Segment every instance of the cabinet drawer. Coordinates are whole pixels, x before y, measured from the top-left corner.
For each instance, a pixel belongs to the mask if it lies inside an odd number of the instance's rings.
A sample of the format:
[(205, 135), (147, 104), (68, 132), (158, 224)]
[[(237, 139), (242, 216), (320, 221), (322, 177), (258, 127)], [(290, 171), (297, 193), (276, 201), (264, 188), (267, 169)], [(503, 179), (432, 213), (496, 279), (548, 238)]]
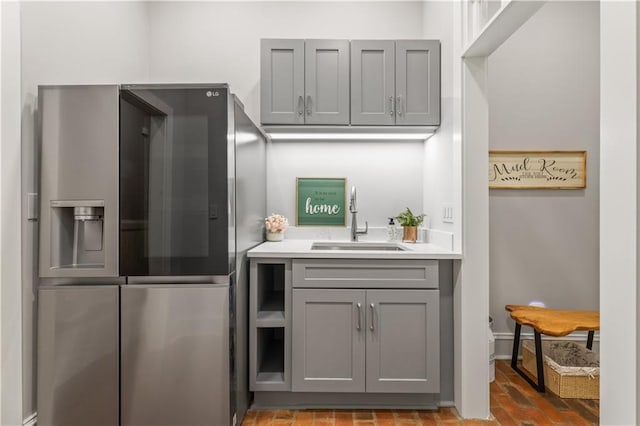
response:
[(293, 287), (306, 288), (438, 288), (438, 260), (398, 260), (324, 259), (294, 259), (292, 265)]

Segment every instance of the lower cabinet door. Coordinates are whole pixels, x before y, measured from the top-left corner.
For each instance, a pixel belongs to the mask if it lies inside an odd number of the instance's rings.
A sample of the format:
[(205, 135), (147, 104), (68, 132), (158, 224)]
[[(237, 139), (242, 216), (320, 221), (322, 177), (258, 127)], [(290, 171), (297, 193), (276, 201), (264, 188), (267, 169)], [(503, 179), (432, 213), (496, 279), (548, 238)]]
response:
[(367, 295), (367, 323), (366, 392), (402, 393), (439, 393), (439, 294), (438, 290), (368, 290)]
[(292, 390), (314, 392), (365, 392), (365, 307), (366, 291), (359, 290), (294, 289), (292, 301), (293, 312), (292, 319)]
[(121, 296), (121, 426), (219, 426), (231, 424), (230, 405), (229, 286), (175, 284), (177, 285), (127, 285), (122, 287)]

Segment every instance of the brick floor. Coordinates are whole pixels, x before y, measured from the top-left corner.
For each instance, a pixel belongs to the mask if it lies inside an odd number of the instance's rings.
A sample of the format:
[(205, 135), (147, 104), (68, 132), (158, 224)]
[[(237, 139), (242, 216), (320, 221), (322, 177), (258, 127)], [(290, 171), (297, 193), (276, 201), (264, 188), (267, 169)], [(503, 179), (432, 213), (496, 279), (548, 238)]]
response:
[(496, 381), (490, 385), (491, 398), (490, 404), (493, 420), (462, 420), (454, 408), (440, 408), (436, 410), (262, 410), (249, 410), (243, 421), (242, 426), (341, 426), (345, 425), (368, 426), (461, 425), (467, 426), (484, 425), (513, 425), (526, 426), (549, 425), (597, 425), (599, 420), (599, 400), (562, 399), (549, 392), (542, 394), (536, 392), (515, 372), (509, 367), (509, 361), (500, 360), (496, 361)]

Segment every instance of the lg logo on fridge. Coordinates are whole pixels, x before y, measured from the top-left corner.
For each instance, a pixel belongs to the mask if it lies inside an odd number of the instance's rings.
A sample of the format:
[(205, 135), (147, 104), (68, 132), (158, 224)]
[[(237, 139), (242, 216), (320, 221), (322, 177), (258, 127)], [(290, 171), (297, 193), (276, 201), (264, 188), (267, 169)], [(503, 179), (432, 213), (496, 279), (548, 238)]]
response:
[(217, 91), (207, 91), (206, 94), (207, 97), (217, 97), (219, 96), (219, 92)]

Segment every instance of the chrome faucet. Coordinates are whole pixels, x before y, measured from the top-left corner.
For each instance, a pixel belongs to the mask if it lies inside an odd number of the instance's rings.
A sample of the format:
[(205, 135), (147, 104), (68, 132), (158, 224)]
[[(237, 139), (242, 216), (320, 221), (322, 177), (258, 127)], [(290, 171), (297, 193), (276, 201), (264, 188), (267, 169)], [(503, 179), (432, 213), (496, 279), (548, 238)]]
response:
[(349, 207), (350, 213), (352, 214), (351, 225), (350, 238), (352, 242), (358, 242), (358, 235), (367, 234), (368, 230), (368, 222), (365, 221), (365, 231), (358, 231), (357, 218), (356, 188), (352, 185), (351, 191)]

